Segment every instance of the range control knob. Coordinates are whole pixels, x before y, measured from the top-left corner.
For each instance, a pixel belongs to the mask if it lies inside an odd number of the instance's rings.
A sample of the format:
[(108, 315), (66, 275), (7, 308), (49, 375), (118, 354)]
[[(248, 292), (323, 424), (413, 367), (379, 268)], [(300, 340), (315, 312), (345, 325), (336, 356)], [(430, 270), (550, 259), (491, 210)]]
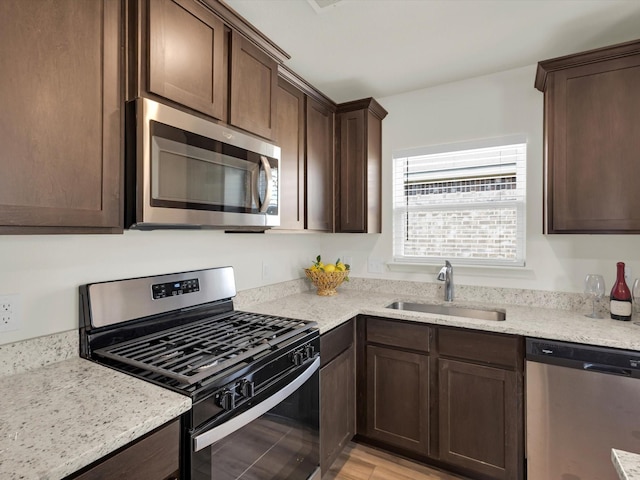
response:
[(315, 350), (314, 346), (310, 344), (309, 344), (305, 346), (305, 354), (306, 358), (311, 358), (314, 356)]
[(297, 366), (301, 365), (303, 363), (304, 359), (304, 355), (303, 351), (299, 350), (301, 351), (295, 351), (293, 354), (293, 363)]
[(255, 391), (255, 387), (254, 382), (245, 379), (241, 381), (240, 386), (240, 391), (241, 395), (247, 398), (250, 398), (254, 396)]
[(231, 410), (235, 408), (235, 399), (234, 392), (225, 388), (220, 395), (219, 399), (220, 407), (227, 411)]

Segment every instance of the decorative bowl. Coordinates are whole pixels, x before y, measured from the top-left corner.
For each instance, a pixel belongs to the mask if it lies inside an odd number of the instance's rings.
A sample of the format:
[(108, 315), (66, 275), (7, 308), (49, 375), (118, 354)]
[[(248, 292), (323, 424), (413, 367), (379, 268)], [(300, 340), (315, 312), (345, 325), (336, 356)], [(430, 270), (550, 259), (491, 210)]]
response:
[(317, 294), (321, 296), (332, 296), (337, 294), (336, 288), (349, 276), (349, 270), (342, 271), (326, 272), (319, 270), (312, 270), (306, 267), (305, 273), (317, 289)]

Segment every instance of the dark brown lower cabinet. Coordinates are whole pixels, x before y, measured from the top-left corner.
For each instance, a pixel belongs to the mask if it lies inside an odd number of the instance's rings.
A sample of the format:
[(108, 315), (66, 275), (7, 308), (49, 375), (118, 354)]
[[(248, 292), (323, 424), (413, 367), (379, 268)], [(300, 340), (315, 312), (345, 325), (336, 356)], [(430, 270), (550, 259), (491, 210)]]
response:
[(446, 359), (439, 359), (438, 368), (439, 372), (440, 460), (497, 479), (518, 479), (517, 444), (518, 427), (517, 402), (518, 395), (516, 373), (507, 370)]
[(320, 371), (322, 416), (321, 423), (321, 470), (323, 474), (327, 472), (329, 468), (349, 441), (353, 438), (355, 431), (355, 414), (353, 406), (355, 399), (354, 370), (354, 348), (351, 346)]
[(477, 480), (522, 480), (524, 476), (523, 365), (524, 361), (524, 342), (522, 337), (453, 327), (435, 326), (421, 323), (362, 316), (358, 318), (357, 381), (358, 406), (357, 417), (357, 439)]
[(179, 480), (179, 459), (180, 425), (179, 420), (174, 420), (150, 434), (117, 452), (113, 455), (78, 473), (70, 476), (65, 480)]
[(425, 354), (410, 352), (379, 346), (368, 345), (366, 349), (367, 365), (367, 409), (366, 436), (389, 445), (426, 455), (429, 447), (429, 356)]
[(504, 480), (516, 480), (524, 478), (524, 435), (523, 382), (524, 338), (518, 336), (470, 330), (459, 328), (437, 327), (439, 439), (439, 457), (442, 462), (461, 469), (473, 478)]
[(320, 430), (320, 463), (322, 475), (326, 474), (331, 466), (347, 443), (355, 436), (355, 365), (354, 324), (352, 320), (321, 336), (321, 351), (322, 367), (320, 371), (320, 403), (321, 407)]

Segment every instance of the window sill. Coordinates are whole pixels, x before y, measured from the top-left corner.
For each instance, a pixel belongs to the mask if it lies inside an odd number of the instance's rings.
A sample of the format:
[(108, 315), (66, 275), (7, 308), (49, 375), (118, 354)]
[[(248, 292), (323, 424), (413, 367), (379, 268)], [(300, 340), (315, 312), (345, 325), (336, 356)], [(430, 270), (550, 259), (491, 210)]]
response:
[[(534, 278), (535, 273), (534, 270), (525, 266), (510, 266), (502, 265), (498, 266), (484, 265), (457, 265), (452, 262), (455, 273), (467, 276), (481, 276), (493, 277), (497, 276), (511, 278)], [(419, 273), (423, 273), (437, 274), (444, 265), (444, 263), (421, 263), (399, 262), (389, 262), (385, 264), (389, 271), (394, 272)]]

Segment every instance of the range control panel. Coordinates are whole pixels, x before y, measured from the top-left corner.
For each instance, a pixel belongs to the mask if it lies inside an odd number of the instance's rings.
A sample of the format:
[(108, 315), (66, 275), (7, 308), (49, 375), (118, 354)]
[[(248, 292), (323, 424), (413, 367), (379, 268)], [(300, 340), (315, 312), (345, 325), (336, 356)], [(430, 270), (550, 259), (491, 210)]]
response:
[(171, 282), (152, 285), (152, 296), (154, 300), (174, 296), (197, 292), (200, 290), (199, 285), (199, 280), (196, 278), (175, 282)]

